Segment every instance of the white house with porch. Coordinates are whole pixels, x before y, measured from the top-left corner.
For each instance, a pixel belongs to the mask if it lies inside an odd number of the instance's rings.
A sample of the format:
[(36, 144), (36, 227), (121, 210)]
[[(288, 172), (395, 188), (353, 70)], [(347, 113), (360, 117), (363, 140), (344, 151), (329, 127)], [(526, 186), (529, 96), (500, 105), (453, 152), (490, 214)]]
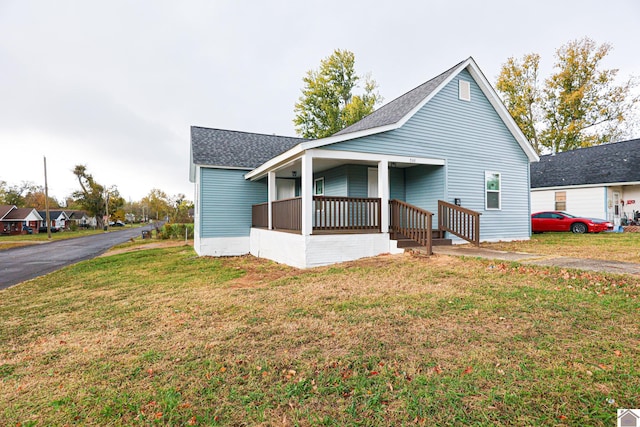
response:
[(385, 105), (360, 121), (328, 138), (312, 140), (198, 127), (191, 127), (191, 179), (195, 186), (195, 249), (199, 255), (226, 256), (248, 253), (298, 267), (312, 267), (399, 251), (412, 244), (430, 249), (433, 244), (528, 239), (530, 235), (529, 164), (538, 158), (473, 59), (469, 58)]

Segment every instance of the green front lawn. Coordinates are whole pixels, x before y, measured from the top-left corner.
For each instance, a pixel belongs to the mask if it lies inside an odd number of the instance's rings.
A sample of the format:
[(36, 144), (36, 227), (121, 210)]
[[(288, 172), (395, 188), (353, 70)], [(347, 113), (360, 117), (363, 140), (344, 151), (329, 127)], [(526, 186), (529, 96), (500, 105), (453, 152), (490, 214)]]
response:
[(615, 425), (616, 408), (635, 408), (640, 400), (640, 326), (638, 322), (640, 278), (569, 271), (449, 257), (384, 256), (335, 266), (302, 271), (251, 257), (198, 258), (189, 246), (164, 249), (149, 249), (97, 258), (0, 292), (0, 425), (42, 426), (57, 425), (263, 425), (303, 426), (502, 425)]

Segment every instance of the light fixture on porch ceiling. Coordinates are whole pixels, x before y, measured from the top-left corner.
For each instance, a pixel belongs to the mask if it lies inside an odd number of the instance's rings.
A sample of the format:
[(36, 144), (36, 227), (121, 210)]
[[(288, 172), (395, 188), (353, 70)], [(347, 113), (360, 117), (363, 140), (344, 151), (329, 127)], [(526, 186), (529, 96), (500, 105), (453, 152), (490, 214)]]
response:
[(396, 163), (394, 162), (390, 162), (389, 165), (390, 167), (394, 168), (396, 167)]
[(297, 170), (296, 172), (295, 170), (291, 172), (292, 177), (296, 177), (297, 175)]

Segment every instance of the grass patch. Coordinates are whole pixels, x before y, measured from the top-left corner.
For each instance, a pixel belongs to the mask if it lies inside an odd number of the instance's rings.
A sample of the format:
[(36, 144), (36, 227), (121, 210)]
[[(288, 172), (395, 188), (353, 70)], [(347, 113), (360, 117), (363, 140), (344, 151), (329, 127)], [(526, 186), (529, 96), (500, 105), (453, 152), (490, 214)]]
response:
[(635, 407), (640, 399), (640, 326), (635, 315), (639, 311), (640, 278), (439, 256), (428, 258), (390, 256), (302, 271), (251, 257), (223, 258), (197, 257), (189, 245), (118, 254), (88, 261), (0, 292), (0, 425), (280, 425), (321, 426), (433, 425), (615, 425), (616, 408)]
[(532, 234), (530, 241), (523, 241), (488, 243), (482, 243), (481, 246), (486, 248), (509, 251), (525, 252), (546, 255), (620, 261), (625, 262), (640, 263), (640, 233), (609, 233), (587, 234), (559, 233)]

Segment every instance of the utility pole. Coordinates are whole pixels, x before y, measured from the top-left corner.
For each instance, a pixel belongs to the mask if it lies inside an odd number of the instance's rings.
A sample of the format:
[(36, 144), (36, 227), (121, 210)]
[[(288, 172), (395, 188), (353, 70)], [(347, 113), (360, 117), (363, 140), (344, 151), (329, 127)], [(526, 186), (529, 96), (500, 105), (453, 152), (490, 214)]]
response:
[(47, 173), (46, 156), (42, 156), (44, 157), (44, 168), (45, 190), (45, 202), (46, 220), (45, 218), (46, 223), (48, 238), (49, 239), (51, 239), (50, 215), (49, 207), (48, 194)]
[(109, 221), (109, 211), (108, 207), (109, 197), (109, 193), (107, 189), (105, 200), (106, 215), (106, 219), (104, 229), (104, 231), (108, 231)]

